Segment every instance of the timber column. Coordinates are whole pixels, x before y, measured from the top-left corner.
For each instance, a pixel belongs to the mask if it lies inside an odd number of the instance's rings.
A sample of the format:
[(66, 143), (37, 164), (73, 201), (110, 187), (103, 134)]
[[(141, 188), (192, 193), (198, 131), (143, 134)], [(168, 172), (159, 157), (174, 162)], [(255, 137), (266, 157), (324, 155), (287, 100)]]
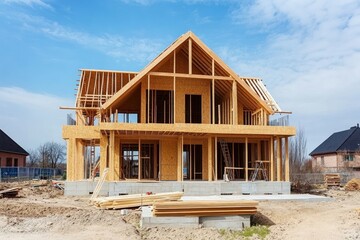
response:
[[(100, 139), (100, 175), (101, 177), (103, 173), (105, 168), (109, 167), (108, 164), (108, 150), (109, 140), (107, 136), (102, 133), (101, 132)], [(107, 175), (106, 180), (108, 180), (109, 176), (110, 175)]]

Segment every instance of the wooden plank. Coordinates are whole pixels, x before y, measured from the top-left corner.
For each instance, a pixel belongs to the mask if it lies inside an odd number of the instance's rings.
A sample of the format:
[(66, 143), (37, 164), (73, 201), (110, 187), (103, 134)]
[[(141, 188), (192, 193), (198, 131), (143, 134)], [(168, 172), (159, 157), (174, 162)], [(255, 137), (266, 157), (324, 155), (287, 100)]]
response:
[(118, 209), (143, 206), (152, 205), (161, 201), (165, 201), (178, 200), (183, 196), (183, 192), (171, 192), (169, 193), (160, 193), (148, 195), (146, 194), (136, 194), (120, 196), (105, 197), (99, 198), (94, 198), (90, 200), (97, 208), (106, 209)]

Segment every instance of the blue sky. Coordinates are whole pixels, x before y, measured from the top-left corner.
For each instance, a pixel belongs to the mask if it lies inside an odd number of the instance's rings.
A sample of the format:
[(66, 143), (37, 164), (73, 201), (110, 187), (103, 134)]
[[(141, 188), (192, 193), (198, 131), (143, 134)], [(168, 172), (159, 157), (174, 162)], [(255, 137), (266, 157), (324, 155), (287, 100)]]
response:
[(104, 1), (38, 0), (0, 0), (0, 127), (26, 149), (34, 148), (47, 141), (61, 142), (61, 125), (65, 124), (67, 111), (59, 110), (58, 106), (73, 106), (76, 80), (79, 68), (89, 68), (138, 71), (183, 33), (191, 30), (240, 75), (261, 77), (268, 88), (283, 110), (292, 111), (291, 124), (304, 130), (308, 143), (309, 152), (335, 131), (344, 130), (360, 122), (360, 103), (359, 99), (360, 81), (360, 2), (355, 0), (332, 1), (320, 0), (289, 1), (285, 0), (252, 1), (218, 0), (108, 0)]

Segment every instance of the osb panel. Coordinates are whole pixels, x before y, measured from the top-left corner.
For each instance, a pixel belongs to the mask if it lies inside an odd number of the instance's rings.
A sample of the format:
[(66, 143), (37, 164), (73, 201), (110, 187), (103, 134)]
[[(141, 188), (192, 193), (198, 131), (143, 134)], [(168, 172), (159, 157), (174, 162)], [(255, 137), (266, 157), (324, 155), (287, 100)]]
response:
[(188, 67), (188, 59), (182, 52), (182, 51), (177, 51), (176, 56), (176, 73), (188, 73), (189, 68)]
[(100, 136), (99, 131), (99, 126), (90, 126), (72, 125), (67, 125), (62, 127), (62, 136), (64, 139), (75, 138), (80, 138), (95, 139), (99, 139)]
[(211, 81), (204, 79), (190, 79), (182, 78), (180, 79), (176, 79), (176, 96), (175, 94), (176, 101), (176, 105), (175, 109), (176, 113), (176, 123), (185, 123), (185, 95), (187, 94), (202, 95), (202, 123), (210, 123), (210, 93)]
[(172, 90), (174, 89), (173, 82), (173, 77), (155, 76), (151, 76), (150, 81), (150, 89), (157, 90)]
[(161, 167), (160, 165), (161, 171), (161, 180), (177, 180), (177, 154), (178, 156), (177, 140), (161, 140), (160, 143), (161, 145), (160, 150), (161, 162), (160, 160)]
[(174, 60), (173, 54), (171, 54), (160, 63), (155, 67), (154, 67), (153, 71), (162, 72), (173, 72), (173, 58)]

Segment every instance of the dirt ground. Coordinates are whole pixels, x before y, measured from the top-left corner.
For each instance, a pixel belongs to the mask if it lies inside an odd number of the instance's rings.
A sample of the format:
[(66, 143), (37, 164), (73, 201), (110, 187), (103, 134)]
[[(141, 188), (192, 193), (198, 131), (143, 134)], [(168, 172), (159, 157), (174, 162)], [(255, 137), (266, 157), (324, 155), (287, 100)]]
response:
[[(139, 228), (140, 211), (132, 210), (129, 215), (122, 216), (118, 210), (99, 210), (90, 205), (87, 198), (65, 197), (61, 191), (49, 185), (34, 187), (34, 183), (14, 183), (5, 185), (0, 183), (0, 190), (2, 189), (21, 185), (22, 189), (17, 198), (0, 198), (0, 240), (5, 239), (62, 239), (90, 240), (95, 239), (202, 239), (206, 240), (217, 239), (234, 239), (232, 233), (206, 228), (187, 229), (181, 228)], [(259, 212), (253, 218), (253, 224), (268, 225), (270, 232), (265, 239), (360, 239), (360, 191), (348, 192), (341, 190), (331, 190), (324, 193), (333, 200), (326, 202), (284, 201), (265, 201), (259, 203)], [(258, 239), (256, 236), (250, 239)]]

